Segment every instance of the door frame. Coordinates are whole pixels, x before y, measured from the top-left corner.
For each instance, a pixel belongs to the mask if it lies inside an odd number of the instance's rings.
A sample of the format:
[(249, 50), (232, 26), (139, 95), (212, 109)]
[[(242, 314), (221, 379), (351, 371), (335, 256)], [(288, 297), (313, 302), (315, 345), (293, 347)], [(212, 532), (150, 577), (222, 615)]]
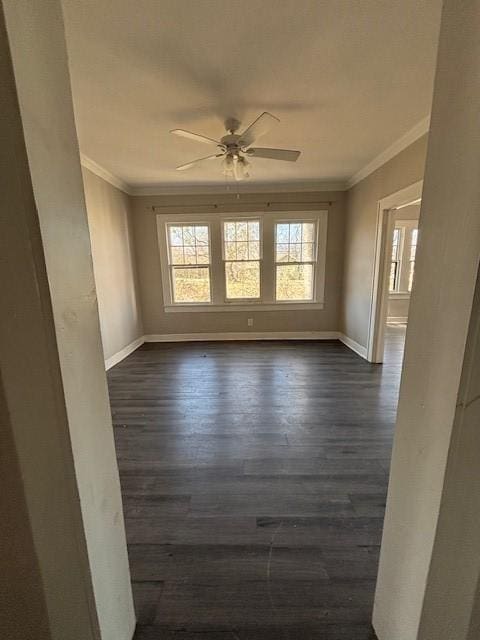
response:
[(395, 225), (395, 212), (400, 208), (419, 202), (422, 196), (423, 179), (378, 201), (374, 263), (367, 346), (367, 360), (373, 363), (383, 363), (385, 328), (387, 318), (389, 261), (385, 258), (391, 254), (394, 223)]

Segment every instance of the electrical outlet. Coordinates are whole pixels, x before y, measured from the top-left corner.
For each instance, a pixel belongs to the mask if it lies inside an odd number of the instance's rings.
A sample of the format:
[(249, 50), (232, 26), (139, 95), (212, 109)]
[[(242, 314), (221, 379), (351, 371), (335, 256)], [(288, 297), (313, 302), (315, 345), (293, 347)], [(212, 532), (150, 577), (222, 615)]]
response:
[(254, 321), (253, 323), (253, 318), (248, 318), (247, 323), (248, 327), (253, 327)]

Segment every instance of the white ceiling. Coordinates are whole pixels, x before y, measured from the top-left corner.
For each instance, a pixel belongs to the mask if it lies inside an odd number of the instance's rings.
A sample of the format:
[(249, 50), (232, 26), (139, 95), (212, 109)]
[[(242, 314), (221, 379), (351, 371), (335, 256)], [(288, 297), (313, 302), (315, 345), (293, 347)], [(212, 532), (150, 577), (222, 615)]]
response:
[(280, 118), (281, 122), (259, 141), (259, 145), (299, 149), (303, 153), (296, 164), (253, 159), (252, 184), (289, 183), (347, 180), (429, 114), (442, 0), (63, 0), (75, 107), (81, 152), (132, 187), (226, 184), (216, 161), (185, 172), (175, 172), (175, 166), (209, 154), (210, 147), (170, 135), (170, 128), (185, 128), (217, 139), (223, 135), (223, 120), (234, 115), (246, 126), (265, 109)]

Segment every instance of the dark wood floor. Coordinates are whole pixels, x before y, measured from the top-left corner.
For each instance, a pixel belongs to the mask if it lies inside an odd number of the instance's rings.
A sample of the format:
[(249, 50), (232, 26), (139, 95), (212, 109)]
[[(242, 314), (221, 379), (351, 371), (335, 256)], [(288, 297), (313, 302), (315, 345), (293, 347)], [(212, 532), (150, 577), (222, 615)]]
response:
[(138, 622), (135, 640), (365, 640), (374, 638), (370, 623), (398, 389), (404, 329), (389, 328), (385, 365), (370, 365), (338, 342), (297, 342), (150, 344), (142, 347), (109, 372), (108, 377), (122, 487), (131, 571)]

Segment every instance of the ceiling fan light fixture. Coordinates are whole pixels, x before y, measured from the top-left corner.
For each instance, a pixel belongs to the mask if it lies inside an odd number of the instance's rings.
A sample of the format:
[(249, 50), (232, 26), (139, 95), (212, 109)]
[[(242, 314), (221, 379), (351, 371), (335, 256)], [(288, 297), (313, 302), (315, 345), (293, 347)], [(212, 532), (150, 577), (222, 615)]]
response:
[(230, 154), (226, 154), (228, 155), (225, 155), (222, 161), (222, 174), (228, 177), (234, 177), (234, 162), (233, 158)]
[(245, 158), (241, 157), (239, 157), (236, 164), (237, 174), (237, 179), (245, 179), (250, 177), (248, 167), (250, 164)]
[(278, 118), (264, 111), (241, 135), (236, 133), (240, 123), (232, 120), (226, 121), (227, 133), (219, 141), (182, 129), (176, 129), (170, 130), (173, 134), (199, 142), (217, 146), (217, 153), (179, 166), (177, 170), (183, 170), (191, 168), (204, 161), (218, 158), (222, 158), (222, 172), (225, 176), (240, 180), (251, 177), (248, 168), (250, 164), (244, 154), (255, 157), (271, 160), (277, 160), (295, 162), (300, 155), (300, 151), (271, 148), (259, 148), (250, 146), (270, 129), (272, 125), (279, 122)]

